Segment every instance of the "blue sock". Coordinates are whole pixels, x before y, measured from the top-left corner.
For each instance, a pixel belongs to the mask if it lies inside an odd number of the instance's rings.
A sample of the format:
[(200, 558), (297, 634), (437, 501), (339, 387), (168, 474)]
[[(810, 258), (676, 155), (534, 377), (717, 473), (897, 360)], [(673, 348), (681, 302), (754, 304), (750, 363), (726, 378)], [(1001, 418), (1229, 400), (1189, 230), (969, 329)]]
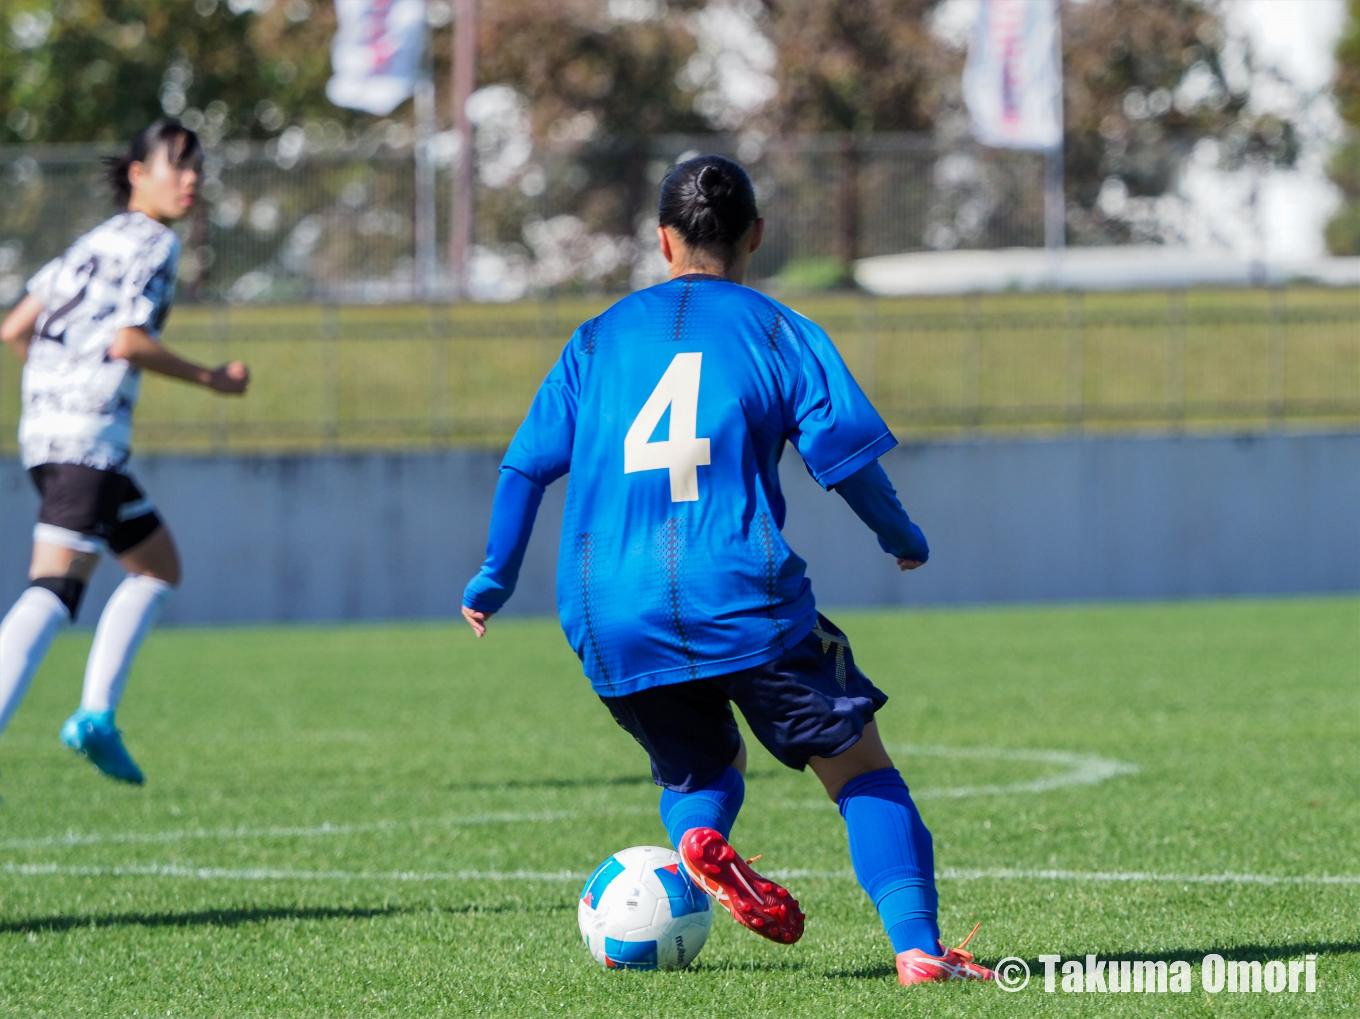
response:
[(729, 766), (718, 778), (701, 788), (689, 793), (679, 793), (663, 788), (660, 804), (661, 817), (674, 847), (678, 848), (684, 833), (692, 828), (707, 827), (715, 829), (727, 839), (744, 800), (744, 780), (740, 772)]
[(897, 954), (915, 948), (936, 956), (940, 953), (932, 839), (921, 818), (897, 769), (887, 768), (860, 775), (846, 783), (837, 800), (848, 829), (851, 858), (857, 878), (877, 908)]

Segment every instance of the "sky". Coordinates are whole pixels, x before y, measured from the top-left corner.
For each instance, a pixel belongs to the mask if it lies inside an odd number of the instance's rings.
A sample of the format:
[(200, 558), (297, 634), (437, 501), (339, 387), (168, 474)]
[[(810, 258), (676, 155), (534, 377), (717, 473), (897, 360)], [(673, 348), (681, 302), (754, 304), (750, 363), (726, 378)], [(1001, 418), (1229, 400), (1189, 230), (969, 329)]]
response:
[[(1261, 223), (1266, 259), (1277, 260), (1318, 257), (1325, 254), (1322, 231), (1340, 196), (1325, 174), (1324, 166), (1330, 147), (1343, 128), (1329, 99), (1315, 103), (1309, 125), (1312, 136), (1296, 170), (1271, 172), (1263, 182), (1261, 194)], [(1305, 91), (1324, 92), (1334, 73), (1333, 50), (1345, 20), (1345, 0), (1228, 0), (1229, 25), (1250, 38), (1259, 62), (1275, 65)], [(1214, 213), (1225, 182), (1221, 173), (1190, 170), (1184, 187), (1202, 210)], [(1257, 79), (1255, 100), (1267, 109), (1282, 98), (1269, 82)], [(1251, 241), (1238, 235), (1233, 247), (1251, 254)]]

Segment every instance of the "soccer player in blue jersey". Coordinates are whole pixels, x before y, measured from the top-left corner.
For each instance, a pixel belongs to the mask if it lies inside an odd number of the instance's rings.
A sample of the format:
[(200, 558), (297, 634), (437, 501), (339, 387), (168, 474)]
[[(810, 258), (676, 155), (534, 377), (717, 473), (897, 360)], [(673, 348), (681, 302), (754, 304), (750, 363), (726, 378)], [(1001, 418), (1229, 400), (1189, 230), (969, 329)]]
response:
[(679, 164), (662, 183), (658, 234), (671, 281), (633, 294), (578, 329), (540, 388), (501, 465), (485, 565), (465, 590), (462, 613), (479, 636), (512, 593), (544, 488), (570, 471), (559, 558), (558, 599), (563, 629), (601, 700), (650, 755), (664, 825), (690, 876), (752, 931), (789, 944), (802, 935), (804, 916), (789, 891), (756, 873), (726, 841), (743, 801), (746, 754), (730, 705), (737, 704), (760, 743), (789, 768), (812, 767), (845, 819), (855, 873), (878, 909), (893, 946), (901, 983), (992, 978), (991, 972), (939, 940), (932, 839), (881, 741), (873, 717), (888, 699), (857, 668), (845, 634), (817, 612), (804, 564), (780, 535), (786, 510), (777, 468), (786, 441), (793, 441), (815, 481), (843, 497), (905, 571), (927, 560), (927, 540), (907, 516), (877, 459), (897, 442), (849, 373), (830, 339), (816, 324), (741, 283), (764, 230), (748, 175), (730, 160), (708, 155)]

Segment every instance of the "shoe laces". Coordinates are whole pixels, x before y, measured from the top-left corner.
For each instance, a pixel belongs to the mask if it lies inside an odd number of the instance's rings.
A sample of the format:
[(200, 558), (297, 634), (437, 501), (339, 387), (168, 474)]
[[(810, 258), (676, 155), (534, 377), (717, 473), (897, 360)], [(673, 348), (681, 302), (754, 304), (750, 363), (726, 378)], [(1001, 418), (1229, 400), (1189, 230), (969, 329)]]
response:
[(957, 946), (946, 951), (943, 957), (958, 956), (970, 961), (974, 959), (973, 954), (964, 950), (966, 945), (970, 942), (981, 926), (981, 920), (975, 926), (967, 937)]

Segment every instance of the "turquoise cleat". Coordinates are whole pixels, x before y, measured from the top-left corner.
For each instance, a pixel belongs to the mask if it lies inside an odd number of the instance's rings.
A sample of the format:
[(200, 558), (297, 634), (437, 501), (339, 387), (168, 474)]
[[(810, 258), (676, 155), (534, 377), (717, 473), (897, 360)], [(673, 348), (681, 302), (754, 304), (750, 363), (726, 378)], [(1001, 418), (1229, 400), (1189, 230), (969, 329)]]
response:
[(124, 747), (119, 730), (113, 725), (113, 712), (91, 712), (81, 708), (65, 722), (60, 732), (60, 741), (71, 749), (86, 756), (103, 774), (120, 781), (140, 785), (144, 783), (144, 776)]

